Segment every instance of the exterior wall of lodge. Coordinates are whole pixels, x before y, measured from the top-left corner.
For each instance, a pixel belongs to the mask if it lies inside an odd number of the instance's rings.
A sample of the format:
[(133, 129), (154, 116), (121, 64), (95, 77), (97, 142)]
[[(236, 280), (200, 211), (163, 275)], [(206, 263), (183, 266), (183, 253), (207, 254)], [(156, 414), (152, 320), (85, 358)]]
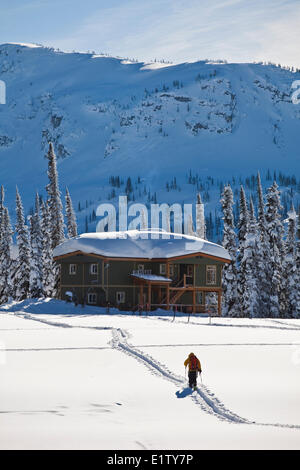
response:
[[(146, 303), (140, 300), (140, 286), (136, 284), (130, 274), (134, 271), (141, 269), (155, 275), (161, 275), (167, 277), (167, 271), (166, 260), (160, 261), (116, 260), (107, 260), (92, 256), (78, 254), (60, 258), (56, 261), (61, 266), (59, 298), (66, 299), (66, 292), (71, 292), (75, 295), (79, 303), (92, 304), (100, 306), (106, 306), (108, 301), (112, 307), (117, 305), (124, 309), (130, 309), (140, 303)], [(169, 276), (173, 281), (171, 287), (183, 278), (183, 274), (191, 274), (188, 286), (201, 289), (215, 291), (221, 291), (221, 273), (223, 262), (202, 256), (186, 257), (169, 261), (170, 271)], [(155, 304), (166, 295), (166, 287), (161, 286), (159, 291), (159, 286), (153, 286), (151, 300)], [(216, 266), (216, 282), (212, 284), (207, 283), (207, 266)], [(188, 290), (178, 300), (178, 304), (193, 304), (193, 292)], [(97, 265), (97, 274), (91, 274), (91, 264)], [(196, 303), (204, 303), (206, 299), (200, 297), (196, 299)], [(121, 303), (117, 303), (117, 296), (125, 296)], [(70, 274), (70, 265), (77, 266), (73, 270), (74, 274)], [(165, 265), (166, 273), (162, 273), (160, 265)], [(147, 291), (146, 285), (144, 291), (146, 297)], [(97, 294), (94, 297), (88, 294)]]

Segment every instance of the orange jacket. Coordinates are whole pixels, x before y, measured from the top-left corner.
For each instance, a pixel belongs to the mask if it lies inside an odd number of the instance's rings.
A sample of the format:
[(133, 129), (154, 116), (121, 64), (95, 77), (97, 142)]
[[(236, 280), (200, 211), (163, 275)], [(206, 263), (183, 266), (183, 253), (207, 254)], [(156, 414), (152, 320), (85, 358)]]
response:
[(189, 369), (190, 372), (191, 368), (191, 358), (194, 357), (196, 358), (197, 362), (197, 368), (196, 370), (200, 372), (201, 372), (202, 368), (201, 370), (201, 364), (198, 358), (192, 353), (191, 352), (186, 360), (185, 359), (184, 366), (187, 367), (188, 365)]

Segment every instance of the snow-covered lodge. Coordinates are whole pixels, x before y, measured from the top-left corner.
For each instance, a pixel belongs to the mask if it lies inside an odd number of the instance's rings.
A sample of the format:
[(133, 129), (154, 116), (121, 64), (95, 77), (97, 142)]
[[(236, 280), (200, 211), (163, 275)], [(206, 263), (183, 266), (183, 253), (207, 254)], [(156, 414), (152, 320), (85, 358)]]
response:
[(227, 251), (221, 246), (196, 237), (150, 230), (141, 231), (133, 230), (124, 232), (87, 233), (67, 240), (54, 249), (54, 259), (60, 266), (59, 298), (64, 299), (69, 296), (81, 303), (102, 306), (115, 306), (122, 310), (129, 310), (165, 308), (188, 312), (203, 312), (207, 310), (208, 299), (214, 298), (217, 311), (221, 314), (221, 298), (222, 294), (221, 273), (223, 265), (230, 262), (230, 257)]

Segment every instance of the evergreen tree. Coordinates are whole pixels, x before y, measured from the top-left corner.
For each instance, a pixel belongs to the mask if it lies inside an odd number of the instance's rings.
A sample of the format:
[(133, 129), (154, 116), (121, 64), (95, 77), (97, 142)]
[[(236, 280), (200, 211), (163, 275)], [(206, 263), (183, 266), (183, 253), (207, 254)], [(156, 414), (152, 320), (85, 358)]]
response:
[(249, 216), (246, 198), (243, 186), (241, 186), (240, 189), (239, 213), (238, 227), (238, 240), (239, 244), (238, 249), (238, 263), (240, 264), (244, 254), (243, 252), (247, 231), (248, 233)]
[(11, 226), (9, 214), (7, 208), (3, 207), (1, 217), (1, 223), (0, 256), (0, 303), (4, 303), (8, 301), (13, 292), (12, 291), (12, 265), (11, 252), (12, 236), (13, 232)]
[(264, 202), (263, 193), (261, 182), (260, 174), (258, 171), (257, 178), (257, 185), (258, 207), (258, 225), (261, 239), (263, 244), (267, 241), (266, 229), (265, 206)]
[(297, 249), (296, 240), (297, 216), (293, 205), (291, 209), (288, 213), (288, 228), (285, 246), (285, 252), (283, 266), (283, 272), (282, 281), (285, 294), (286, 311), (284, 316), (293, 317), (297, 309), (298, 296), (299, 286), (298, 281), (299, 275), (297, 271), (296, 260)]
[(42, 244), (42, 265), (43, 267), (42, 280), (44, 295), (50, 297), (53, 295), (55, 286), (56, 277), (58, 269), (53, 260), (53, 251), (51, 247), (51, 230), (50, 217), (49, 210), (47, 202), (41, 202), (41, 222)]
[(296, 318), (300, 318), (300, 288), (299, 290), (300, 282), (300, 237), (297, 241), (296, 246), (295, 264), (296, 268), (295, 277), (296, 290), (295, 303), (293, 306), (293, 317)]
[(39, 197), (37, 193), (35, 204), (35, 211), (33, 215), (29, 217), (30, 225), (30, 291), (30, 296), (34, 298), (42, 297), (44, 292), (43, 285), (43, 253), (42, 236), (40, 216)]
[(258, 282), (260, 286), (259, 297), (259, 304), (260, 316), (265, 317), (269, 316), (269, 294), (270, 296), (268, 281), (268, 276), (266, 272), (269, 268), (268, 267), (269, 252), (267, 230), (267, 226), (265, 212), (265, 206), (260, 174), (258, 171), (257, 178), (257, 186), (258, 208), (258, 217), (257, 221), (258, 227), (258, 231), (260, 239), (260, 257), (261, 263), (257, 273)]
[(65, 195), (66, 207), (67, 226), (68, 238), (72, 238), (77, 236), (77, 225), (75, 211), (74, 211), (72, 202), (71, 197), (69, 193), (68, 188), (66, 188), (66, 197)]
[(237, 273), (236, 260), (237, 256), (236, 237), (234, 227), (233, 204), (234, 204), (233, 197), (233, 193), (230, 185), (224, 187), (222, 195), (221, 202), (223, 212), (224, 230), (222, 243), (225, 249), (229, 252), (231, 259), (231, 264), (225, 264), (222, 271), (222, 279), (224, 295), (223, 296), (223, 301), (224, 305), (223, 310), (224, 315), (233, 316), (238, 316), (237, 287)]
[(132, 181), (131, 183), (131, 179), (132, 178), (128, 177), (125, 189), (125, 191), (128, 197), (130, 194), (130, 192), (131, 194), (133, 190)]
[(51, 245), (53, 250), (58, 244), (63, 243), (64, 237), (64, 228), (63, 209), (61, 199), (61, 195), (59, 189), (57, 168), (56, 159), (52, 143), (49, 143), (49, 150), (47, 155), (48, 159), (48, 173), (49, 183), (46, 188), (48, 195), (48, 201), (50, 217), (50, 225)]
[(22, 300), (28, 297), (29, 291), (30, 263), (30, 252), (28, 236), (28, 229), (25, 224), (24, 213), (22, 202), (17, 187), (16, 192), (16, 230), (17, 236), (18, 256), (16, 264), (16, 269), (14, 277), (14, 297), (18, 300)]
[(249, 226), (249, 217), (246, 198), (243, 186), (241, 186), (240, 191), (239, 213), (238, 230), (238, 245), (237, 268), (238, 269), (237, 276), (237, 289), (239, 305), (239, 316), (243, 316), (246, 314), (248, 317), (248, 308), (247, 313), (243, 312), (243, 305), (244, 297), (248, 298), (250, 294), (246, 292), (247, 287), (246, 282), (246, 277), (247, 275), (245, 262), (246, 262), (245, 256), (245, 252), (246, 240), (248, 232)]
[(243, 272), (244, 284), (243, 294), (241, 298), (241, 309), (243, 316), (250, 317), (256, 317), (260, 316), (259, 303), (259, 295), (258, 272), (262, 263), (261, 256), (261, 248), (260, 243), (261, 243), (254, 211), (253, 201), (251, 197), (250, 202), (250, 206), (248, 226), (244, 244), (244, 253), (241, 262), (241, 271)]
[[(1, 228), (2, 214), (3, 216), (4, 206), (4, 199), (5, 195), (3, 186), (1, 184), (0, 197), (0, 226)], [(1, 229), (0, 231), (0, 240), (1, 238)]]
[[(3, 186), (1, 186), (0, 195), (0, 244), (1, 242), (2, 236), (2, 232), (4, 228), (3, 224), (2, 223), (3, 216), (4, 210), (4, 190)], [(1, 265), (0, 267), (1, 269)], [(0, 287), (1, 289), (1, 285)]]
[(278, 317), (283, 314), (286, 307), (284, 296), (284, 291), (281, 283), (282, 281), (282, 268), (284, 248), (283, 243), (283, 228), (280, 215), (280, 212), (282, 208), (280, 202), (280, 194), (277, 183), (275, 181), (267, 192), (266, 215), (266, 223), (268, 243), (268, 258), (266, 261), (267, 270), (266, 271), (266, 277), (269, 288), (268, 292), (270, 301), (269, 308), (269, 314), (273, 317)]

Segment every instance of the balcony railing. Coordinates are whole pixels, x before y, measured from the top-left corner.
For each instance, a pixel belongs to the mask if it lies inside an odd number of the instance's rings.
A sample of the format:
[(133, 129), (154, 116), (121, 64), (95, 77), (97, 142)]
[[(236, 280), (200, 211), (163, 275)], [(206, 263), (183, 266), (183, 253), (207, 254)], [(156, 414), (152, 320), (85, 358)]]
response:
[(132, 273), (133, 275), (137, 275), (152, 274), (152, 270), (150, 269), (146, 270), (148, 269), (143, 269), (139, 270), (133, 270)]

